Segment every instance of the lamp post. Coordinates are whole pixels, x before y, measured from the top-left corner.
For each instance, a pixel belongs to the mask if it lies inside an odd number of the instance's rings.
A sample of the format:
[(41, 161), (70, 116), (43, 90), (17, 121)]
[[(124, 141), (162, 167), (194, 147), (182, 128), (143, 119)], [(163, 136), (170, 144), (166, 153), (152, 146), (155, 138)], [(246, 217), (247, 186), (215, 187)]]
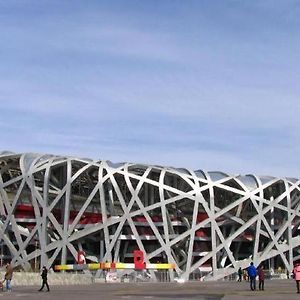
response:
[(35, 252), (34, 266), (34, 271), (37, 272), (37, 252), (38, 242), (39, 241), (35, 240), (35, 250), (36, 254)]
[(3, 245), (4, 247), (3, 243), (3, 240), (1, 240), (1, 254), (0, 263), (2, 268), (3, 264), (3, 260), (4, 252)]

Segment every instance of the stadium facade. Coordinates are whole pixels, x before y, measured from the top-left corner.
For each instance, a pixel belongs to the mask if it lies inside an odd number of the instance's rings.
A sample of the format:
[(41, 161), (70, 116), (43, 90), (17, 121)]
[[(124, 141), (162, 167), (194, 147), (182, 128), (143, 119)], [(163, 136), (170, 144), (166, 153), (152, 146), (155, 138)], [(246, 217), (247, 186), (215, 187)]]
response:
[(40, 265), (75, 263), (78, 251), (82, 250), (86, 253), (88, 261), (95, 262), (113, 261), (118, 262), (133, 262), (133, 250), (140, 249), (145, 253), (145, 262), (150, 263), (175, 263), (175, 270), (169, 273), (171, 280), (178, 277), (188, 280), (199, 274), (204, 279), (219, 279), (236, 272), (239, 267), (246, 268), (252, 260), (256, 265), (264, 263), (266, 268), (279, 268), (291, 270), (294, 261), (300, 259), (299, 216), (300, 180), (292, 178), (278, 178), (266, 176), (244, 175), (229, 175), (222, 172), (208, 172), (132, 163), (115, 163), (78, 158), (27, 153), (21, 154), (2, 152), (0, 156), (0, 214), (1, 263), (11, 259), (15, 265), (29, 271), (38, 260)]

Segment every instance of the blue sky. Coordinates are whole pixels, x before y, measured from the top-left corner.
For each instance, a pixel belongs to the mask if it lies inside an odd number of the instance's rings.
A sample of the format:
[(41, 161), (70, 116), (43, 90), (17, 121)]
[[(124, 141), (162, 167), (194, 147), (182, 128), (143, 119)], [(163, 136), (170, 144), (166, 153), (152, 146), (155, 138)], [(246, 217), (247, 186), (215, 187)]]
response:
[(116, 162), (125, 161), (209, 170), (218, 170), (234, 173), (300, 177), (300, 70), (300, 1), (279, 0), (249, 1), (176, 0), (78, 1), (21, 1), (0, 1), (0, 149), (18, 152), (39, 152), (110, 160)]

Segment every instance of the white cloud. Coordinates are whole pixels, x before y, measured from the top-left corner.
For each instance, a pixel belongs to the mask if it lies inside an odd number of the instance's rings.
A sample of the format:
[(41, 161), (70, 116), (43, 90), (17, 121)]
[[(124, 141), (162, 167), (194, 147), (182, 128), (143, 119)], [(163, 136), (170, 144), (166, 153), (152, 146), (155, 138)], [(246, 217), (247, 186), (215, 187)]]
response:
[[(67, 155), (72, 154), (87, 157), (170, 165), (211, 170), (223, 169), (229, 172), (255, 172), (259, 173), (296, 175), (299, 161), (295, 154), (300, 151), (299, 137), (299, 73), (297, 67), (300, 40), (288, 30), (296, 21), (278, 19), (278, 28), (271, 28), (274, 21), (261, 19), (262, 9), (254, 24), (254, 11), (261, 9), (257, 3), (251, 13), (232, 2), (232, 6), (224, 10), (224, 14), (215, 17), (215, 4), (208, 8), (196, 5), (193, 11), (188, 7), (174, 15), (156, 15), (157, 19), (150, 13), (127, 10), (120, 12), (108, 8), (94, 12), (82, 4), (82, 10), (70, 9), (69, 14), (53, 8), (32, 18), (25, 14), (1, 15), (0, 32), (2, 37), (0, 75), (0, 89), (1, 131), (0, 148), (21, 151), (47, 152)], [(242, 26), (235, 26), (240, 21)]]

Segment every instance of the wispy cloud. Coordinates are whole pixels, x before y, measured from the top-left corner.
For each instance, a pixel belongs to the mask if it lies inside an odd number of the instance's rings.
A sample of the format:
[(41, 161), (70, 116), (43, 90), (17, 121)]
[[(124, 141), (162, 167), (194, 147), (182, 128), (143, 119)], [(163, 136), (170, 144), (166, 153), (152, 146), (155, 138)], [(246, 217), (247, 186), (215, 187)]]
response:
[(89, 5), (82, 2), (52, 1), (29, 5), (18, 1), (0, 3), (0, 34), (1, 38), (0, 61), (0, 127), (1, 133), (0, 148), (21, 151), (47, 152), (113, 160), (163, 164), (193, 168), (220, 169), (230, 172), (270, 174), (297, 176), (299, 160), (295, 154), (300, 151), (298, 114), (300, 110), (299, 98), (300, 94), (298, 65), (300, 46), (300, 38), (294, 33), (299, 31), (299, 5), (294, 1), (231, 1), (227, 2), (193, 1), (184, 4), (180, 1), (168, 1), (159, 3), (151, 1), (130, 5), (121, 1), (107, 2), (90, 1)]

